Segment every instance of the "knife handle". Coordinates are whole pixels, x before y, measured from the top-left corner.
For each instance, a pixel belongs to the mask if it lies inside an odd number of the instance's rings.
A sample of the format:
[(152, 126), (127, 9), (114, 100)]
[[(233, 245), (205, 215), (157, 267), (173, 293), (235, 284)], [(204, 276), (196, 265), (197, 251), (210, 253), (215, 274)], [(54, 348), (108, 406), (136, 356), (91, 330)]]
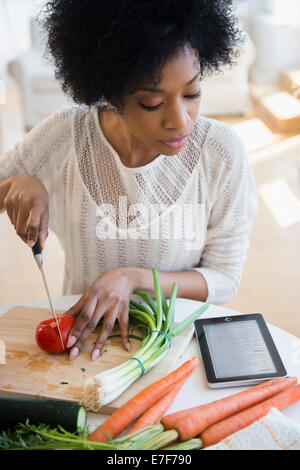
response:
[(39, 239), (38, 239), (34, 246), (33, 245), (32, 250), (34, 255), (41, 254), (41, 251)]

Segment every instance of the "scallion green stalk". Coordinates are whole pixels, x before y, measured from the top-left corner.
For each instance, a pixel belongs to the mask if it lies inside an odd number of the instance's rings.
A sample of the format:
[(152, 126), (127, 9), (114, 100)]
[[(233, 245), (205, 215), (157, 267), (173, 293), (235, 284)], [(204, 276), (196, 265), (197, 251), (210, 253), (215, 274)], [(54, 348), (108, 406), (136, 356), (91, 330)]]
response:
[(169, 430), (161, 433), (149, 439), (144, 443), (140, 444), (136, 444), (136, 449), (139, 450), (156, 450), (161, 448), (176, 440), (177, 439), (179, 434), (176, 430)]
[(194, 438), (187, 441), (185, 441), (168, 446), (163, 448), (164, 451), (169, 450), (190, 450), (201, 449), (203, 446), (202, 440), (198, 438)]

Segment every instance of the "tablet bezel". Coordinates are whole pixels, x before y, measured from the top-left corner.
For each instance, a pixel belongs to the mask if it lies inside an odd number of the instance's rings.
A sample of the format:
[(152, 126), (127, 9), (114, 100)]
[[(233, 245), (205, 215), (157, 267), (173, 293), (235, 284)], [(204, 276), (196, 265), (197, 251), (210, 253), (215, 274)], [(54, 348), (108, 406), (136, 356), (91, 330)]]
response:
[[(230, 316), (201, 319), (196, 320), (194, 323), (196, 337), (202, 357), (205, 369), (208, 385), (212, 387), (230, 386), (259, 383), (265, 380), (288, 375), (271, 335), (263, 317), (261, 313), (254, 313), (252, 314), (234, 315)], [(204, 329), (204, 325), (223, 323), (229, 323), (241, 321), (249, 321), (252, 320), (256, 320), (261, 333), (274, 364), (276, 371), (272, 373), (225, 377), (219, 378), (216, 377), (210, 352)]]

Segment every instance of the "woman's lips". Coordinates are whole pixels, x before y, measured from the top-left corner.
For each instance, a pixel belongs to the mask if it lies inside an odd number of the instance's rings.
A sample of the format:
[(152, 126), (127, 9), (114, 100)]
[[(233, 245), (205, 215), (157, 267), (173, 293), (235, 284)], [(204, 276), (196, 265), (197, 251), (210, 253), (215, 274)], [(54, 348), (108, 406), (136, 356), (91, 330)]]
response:
[(174, 149), (179, 148), (184, 146), (188, 138), (188, 136), (186, 136), (179, 139), (174, 139), (167, 141), (161, 141), (163, 144), (170, 148)]

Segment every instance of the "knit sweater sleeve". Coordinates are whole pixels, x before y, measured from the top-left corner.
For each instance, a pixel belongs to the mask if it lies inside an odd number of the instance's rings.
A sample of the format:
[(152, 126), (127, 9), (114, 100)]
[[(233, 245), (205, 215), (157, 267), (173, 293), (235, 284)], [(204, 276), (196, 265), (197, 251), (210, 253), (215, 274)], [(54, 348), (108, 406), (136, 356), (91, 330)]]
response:
[[(210, 174), (209, 189), (211, 204), (207, 228), (207, 239), (198, 267), (192, 268), (201, 273), (206, 281), (208, 289), (208, 296), (206, 300), (208, 303), (221, 304), (229, 302), (236, 294), (239, 288), (245, 259), (249, 245), (249, 235), (254, 217), (257, 211), (258, 205), (255, 180), (243, 143), (237, 134), (228, 126), (219, 123), (219, 131), (211, 140), (214, 145), (207, 151), (207, 158), (214, 162), (214, 168), (210, 168)], [(208, 149), (210, 144), (208, 138)]]
[(71, 119), (72, 107), (68, 106), (64, 107), (54, 112), (39, 123), (19, 142), (10, 150), (4, 156), (0, 156), (0, 182), (15, 176), (23, 174), (28, 174), (37, 177), (42, 181), (46, 188), (50, 197), (55, 185), (57, 178), (70, 149), (71, 135)]

